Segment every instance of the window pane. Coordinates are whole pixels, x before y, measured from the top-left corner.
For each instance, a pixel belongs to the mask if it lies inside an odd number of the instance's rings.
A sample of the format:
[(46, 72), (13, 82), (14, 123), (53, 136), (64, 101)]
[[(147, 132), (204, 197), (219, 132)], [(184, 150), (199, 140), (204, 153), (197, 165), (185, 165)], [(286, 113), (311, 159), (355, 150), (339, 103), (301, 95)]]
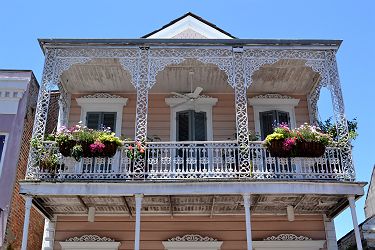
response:
[(194, 120), (195, 129), (194, 127), (195, 140), (198, 141), (203, 141), (207, 140), (206, 137), (206, 113), (204, 112), (195, 112), (194, 114), (195, 122)]
[(0, 135), (0, 161), (1, 163), (4, 148), (5, 144), (6, 135)]
[(86, 117), (86, 126), (91, 129), (99, 129), (100, 119), (100, 113), (98, 113), (88, 112)]
[(116, 113), (103, 113), (102, 124), (99, 124), (106, 128), (109, 127), (110, 127), (111, 131), (114, 132), (116, 128)]
[(287, 124), (289, 125), (290, 123), (289, 118), (289, 114), (288, 112), (278, 111), (277, 110), (278, 122), (280, 124)]

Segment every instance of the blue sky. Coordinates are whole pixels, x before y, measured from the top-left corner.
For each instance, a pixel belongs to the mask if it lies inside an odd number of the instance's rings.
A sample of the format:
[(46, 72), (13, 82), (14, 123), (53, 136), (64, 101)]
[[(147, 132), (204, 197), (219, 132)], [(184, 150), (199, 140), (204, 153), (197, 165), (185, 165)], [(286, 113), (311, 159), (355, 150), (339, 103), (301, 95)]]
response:
[[(374, 160), (375, 122), (374, 114), (375, 86), (374, 80), (375, 36), (375, 1), (353, 1), (325, 0), (303, 1), (278, 0), (218, 1), (177, 0), (169, 1), (80, 1), (75, 0), (55, 1), (2, 1), (0, 9), (0, 69), (32, 69), (40, 81), (44, 58), (36, 38), (137, 38), (154, 30), (189, 11), (193, 12), (234, 35), (240, 38), (269, 38), (340, 39), (344, 40), (337, 56), (346, 108), (347, 118), (358, 118), (360, 136), (354, 143), (354, 158), (358, 181), (369, 181)], [(347, 210), (335, 219), (336, 228), (338, 237), (342, 236), (352, 228), (350, 212)], [(324, 118), (330, 110), (330, 99), (325, 97), (320, 100), (321, 114)], [(364, 197), (357, 202), (357, 211), (360, 222), (364, 220)]]

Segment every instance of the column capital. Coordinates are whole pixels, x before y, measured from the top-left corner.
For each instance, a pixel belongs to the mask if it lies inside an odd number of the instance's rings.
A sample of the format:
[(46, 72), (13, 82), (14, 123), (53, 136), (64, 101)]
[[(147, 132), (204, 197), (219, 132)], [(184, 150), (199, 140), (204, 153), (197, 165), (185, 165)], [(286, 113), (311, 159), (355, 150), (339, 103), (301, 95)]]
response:
[(349, 201), (350, 202), (351, 201), (355, 201), (355, 196), (353, 195), (348, 195), (347, 198)]
[(249, 193), (245, 193), (241, 196), (243, 196), (244, 202), (244, 206), (245, 208), (249, 208), (251, 205), (251, 195)]
[(141, 199), (142, 200), (144, 196), (143, 194), (136, 194), (134, 195), (135, 199)]

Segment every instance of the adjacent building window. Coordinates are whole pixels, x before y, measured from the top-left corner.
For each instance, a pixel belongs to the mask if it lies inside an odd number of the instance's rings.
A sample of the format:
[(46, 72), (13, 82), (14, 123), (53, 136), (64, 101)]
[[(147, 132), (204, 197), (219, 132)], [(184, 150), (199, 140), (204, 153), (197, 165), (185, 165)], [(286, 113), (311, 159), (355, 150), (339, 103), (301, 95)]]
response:
[(192, 110), (183, 111), (177, 112), (176, 116), (177, 122), (176, 120), (177, 141), (207, 141), (207, 129), (206, 112), (196, 112)]
[(290, 124), (290, 116), (289, 112), (282, 111), (278, 110), (269, 110), (271, 111), (260, 112), (259, 115), (261, 131), (261, 136), (263, 141), (264, 140), (266, 136), (272, 133), (273, 132), (273, 128), (279, 124)]
[(8, 134), (2, 133), (0, 133), (0, 175), (1, 175), (4, 159), (5, 155), (7, 140)]
[(116, 131), (116, 112), (87, 112), (86, 117), (86, 126), (89, 128), (94, 129), (98, 129), (100, 130), (104, 128), (110, 128), (112, 132)]

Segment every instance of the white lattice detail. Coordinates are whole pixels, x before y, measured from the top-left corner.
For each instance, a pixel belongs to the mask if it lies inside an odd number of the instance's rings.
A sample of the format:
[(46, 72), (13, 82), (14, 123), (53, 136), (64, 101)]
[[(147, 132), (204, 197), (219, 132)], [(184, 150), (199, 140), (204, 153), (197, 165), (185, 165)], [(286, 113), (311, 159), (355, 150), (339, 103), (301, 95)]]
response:
[(304, 236), (298, 236), (294, 234), (281, 234), (277, 236), (271, 236), (264, 239), (264, 241), (307, 241), (312, 240), (311, 238)]
[(217, 240), (217, 239), (207, 236), (203, 236), (196, 234), (186, 234), (188, 235), (173, 237), (175, 238), (168, 239), (169, 242), (216, 242)]
[(293, 99), (292, 97), (284, 95), (279, 94), (275, 94), (271, 93), (273, 94), (271, 94), (258, 95), (251, 98), (255, 99)]
[(97, 235), (82, 235), (84, 236), (76, 237), (72, 237), (65, 240), (65, 242), (113, 242), (116, 241), (112, 239), (107, 237), (101, 237)]

